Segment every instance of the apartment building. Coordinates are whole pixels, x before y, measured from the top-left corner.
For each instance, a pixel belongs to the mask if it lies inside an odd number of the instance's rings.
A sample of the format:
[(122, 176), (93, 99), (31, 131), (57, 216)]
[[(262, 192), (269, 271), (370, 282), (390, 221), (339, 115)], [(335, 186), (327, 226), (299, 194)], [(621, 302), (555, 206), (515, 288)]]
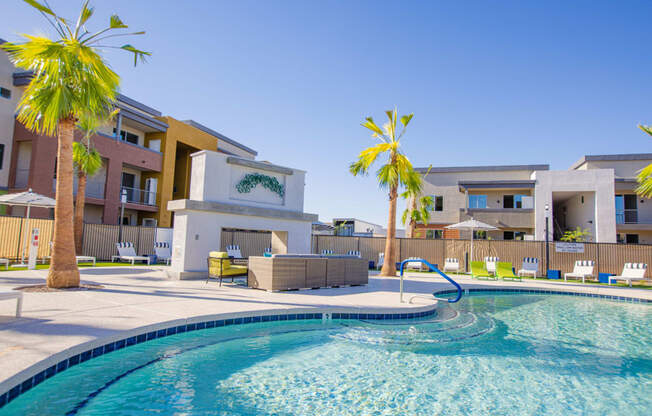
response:
[[(193, 120), (179, 121), (147, 105), (119, 93), (116, 104), (119, 113), (111, 123), (101, 127), (90, 140), (103, 158), (103, 166), (97, 174), (89, 178), (86, 186), (85, 223), (140, 225), (171, 227), (173, 214), (166, 209), (169, 200), (188, 198), (189, 192), (191, 154), (201, 150), (211, 150), (251, 159), (256, 158), (257, 152)], [(30, 72), (18, 72), (9, 61), (5, 52), (0, 50), (0, 91), (5, 98), (0, 98), (0, 191), (18, 192), (31, 188), (34, 192), (55, 197), (57, 139), (49, 137), (31, 132), (15, 119), (16, 105), (32, 76)], [(33, 208), (32, 217), (47, 218), (53, 216), (51, 210)], [(126, 197), (124, 216), (120, 217), (122, 194)], [(10, 215), (23, 215), (21, 208), (8, 209)], [(81, 139), (81, 132), (76, 132), (76, 140)]]
[[(475, 232), (475, 238), (487, 238), (501, 240), (545, 240), (547, 217), (549, 238), (557, 240), (567, 231), (579, 227), (589, 232), (588, 241), (603, 242), (652, 243), (652, 202), (639, 197), (635, 193), (637, 171), (652, 162), (652, 154), (629, 154), (625, 155), (599, 155), (585, 156), (567, 170), (551, 171), (548, 165), (477, 166), (434, 168), (425, 176), (424, 194), (433, 196), (435, 202), (428, 225), (418, 224), (414, 238), (470, 238), (470, 233), (445, 229), (448, 225), (472, 218), (496, 226), (498, 230), (486, 232)], [(416, 169), (425, 174), (427, 169)]]
[[(13, 84), (13, 79), (14, 67), (8, 58), (6, 53), (0, 51), (0, 193), (7, 192), (10, 168), (9, 161), (12, 149), (15, 110), (19, 99), (21, 95), (16, 89)], [(0, 38), (0, 45), (6, 42)]]
[(354, 218), (333, 218), (332, 223), (335, 230), (334, 235), (345, 236), (375, 237), (382, 236), (387, 236), (387, 231), (383, 226), (366, 221)]

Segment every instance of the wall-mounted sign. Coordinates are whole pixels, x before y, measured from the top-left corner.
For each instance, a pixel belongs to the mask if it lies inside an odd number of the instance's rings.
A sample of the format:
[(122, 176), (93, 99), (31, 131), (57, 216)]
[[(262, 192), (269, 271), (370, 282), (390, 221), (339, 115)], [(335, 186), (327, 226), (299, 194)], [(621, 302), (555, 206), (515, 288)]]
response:
[(283, 198), (285, 191), (285, 187), (279, 182), (277, 178), (258, 173), (253, 173), (251, 174), (247, 174), (235, 185), (236, 189), (239, 193), (248, 193), (259, 184)]
[(584, 243), (560, 242), (556, 242), (555, 245), (555, 252), (572, 253), (584, 253)]

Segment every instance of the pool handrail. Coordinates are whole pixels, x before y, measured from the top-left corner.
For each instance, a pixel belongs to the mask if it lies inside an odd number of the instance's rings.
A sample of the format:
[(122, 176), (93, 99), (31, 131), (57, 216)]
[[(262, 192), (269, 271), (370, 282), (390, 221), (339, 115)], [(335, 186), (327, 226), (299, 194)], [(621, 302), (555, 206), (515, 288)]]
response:
[(445, 300), (450, 303), (456, 303), (461, 299), (462, 295), (462, 289), (459, 284), (426, 260), (421, 258), (413, 259), (407, 259), (402, 261), (400, 265), (400, 302), (403, 303), (403, 280), (404, 268), (407, 263), (414, 262), (420, 262), (428, 266), (430, 270), (437, 273), (448, 281), (455, 286), (457, 291), (457, 295), (455, 299), (446, 299), (438, 298), (433, 294), (433, 298), (440, 300)]

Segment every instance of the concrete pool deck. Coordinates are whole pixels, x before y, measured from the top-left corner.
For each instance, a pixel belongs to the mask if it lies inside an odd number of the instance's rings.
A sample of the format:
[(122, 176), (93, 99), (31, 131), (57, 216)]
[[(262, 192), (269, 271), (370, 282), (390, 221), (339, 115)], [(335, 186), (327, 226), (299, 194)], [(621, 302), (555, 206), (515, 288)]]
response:
[[(423, 298), (415, 299), (415, 304), (399, 303), (399, 278), (380, 278), (372, 273), (367, 286), (269, 293), (228, 284), (219, 287), (216, 281), (190, 280), (180, 281), (167, 279), (164, 267), (157, 266), (143, 267), (88, 268), (81, 269), (82, 283), (103, 285), (103, 289), (50, 292), (24, 292), (23, 317), (15, 318), (15, 301), (0, 301), (0, 394), (31, 374), (45, 369), (63, 358), (117, 339), (141, 333), (204, 320), (240, 317), (254, 313), (260, 315), (293, 312), (356, 312), (373, 313), (420, 312), (435, 307), (436, 301)], [(465, 276), (452, 276), (465, 288), (525, 288), (599, 294), (647, 299), (652, 299), (652, 291), (643, 289), (601, 286), (577, 283), (552, 282), (547, 280), (527, 280), (513, 282), (473, 280)], [(414, 295), (429, 295), (433, 292), (453, 288), (447, 281), (431, 274), (407, 273), (405, 281), (405, 301)], [(47, 270), (0, 272), (0, 290), (9, 290), (17, 287), (44, 283)]]

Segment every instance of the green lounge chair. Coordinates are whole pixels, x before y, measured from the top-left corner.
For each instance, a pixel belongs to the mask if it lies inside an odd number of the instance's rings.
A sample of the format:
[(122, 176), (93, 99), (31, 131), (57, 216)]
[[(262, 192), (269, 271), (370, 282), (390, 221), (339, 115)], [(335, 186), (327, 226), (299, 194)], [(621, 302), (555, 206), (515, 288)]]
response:
[(504, 280), (507, 279), (516, 280), (517, 278), (520, 282), (522, 280), (520, 276), (515, 275), (513, 272), (512, 264), (508, 262), (496, 262), (496, 275)]
[(493, 279), (493, 278), (487, 270), (486, 267), (485, 262), (481, 261), (472, 261), (471, 264), (471, 274), (472, 278), (482, 278)]

